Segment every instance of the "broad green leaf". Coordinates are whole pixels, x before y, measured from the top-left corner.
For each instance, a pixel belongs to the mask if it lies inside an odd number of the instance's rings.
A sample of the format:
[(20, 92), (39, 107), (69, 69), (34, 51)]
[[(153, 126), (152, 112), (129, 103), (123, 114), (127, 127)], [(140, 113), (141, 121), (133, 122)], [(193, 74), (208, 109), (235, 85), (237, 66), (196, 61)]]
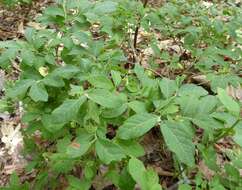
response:
[(179, 188), (178, 190), (192, 190), (192, 187), (190, 185), (186, 184), (181, 184), (180, 183)]
[(102, 14), (114, 12), (115, 11), (118, 4), (117, 3), (117, 2), (106, 0), (108, 1), (105, 1), (101, 2), (103, 1), (96, 3), (96, 4), (93, 11), (98, 14)]
[(81, 105), (86, 101), (86, 97), (83, 96), (78, 99), (72, 99), (64, 101), (63, 103), (52, 112), (51, 116), (53, 120), (52, 122), (55, 124), (61, 124), (63, 125), (75, 118), (79, 110)]
[(113, 142), (107, 139), (98, 139), (95, 144), (96, 150), (96, 152), (99, 158), (102, 162), (106, 164), (110, 164), (113, 161), (121, 161), (125, 156), (125, 155), (121, 147)]
[(80, 72), (80, 69), (78, 67), (71, 65), (66, 65), (61, 67), (60, 67), (53, 71), (52, 76), (59, 77), (67, 79), (69, 79), (73, 77), (79, 72)]
[(199, 101), (198, 109), (197, 111), (197, 115), (201, 115), (208, 114), (215, 108), (218, 102), (216, 97), (215, 96), (207, 95), (209, 96), (202, 97)]
[(2, 52), (1, 51), (0, 58), (0, 64), (1, 68), (6, 69), (10, 67), (11, 65), (11, 60), (15, 58), (16, 56), (16, 54), (18, 50), (13, 48), (11, 48), (6, 50)]
[(159, 183), (159, 177), (155, 171), (151, 169), (147, 169), (147, 171), (146, 171), (144, 176), (146, 184), (144, 185), (146, 186), (141, 189), (148, 190), (162, 190), (161, 185)]
[(126, 155), (137, 157), (143, 156), (145, 154), (144, 149), (138, 142), (135, 141), (137, 140), (124, 140), (118, 139), (117, 144), (122, 148)]
[(70, 186), (66, 189), (69, 190), (88, 190), (90, 189), (92, 182), (91, 184), (91, 180), (85, 179), (80, 179), (70, 175), (70, 176), (67, 177), (69, 185)]
[(238, 103), (234, 100), (232, 99), (234, 98), (230, 97), (224, 89), (218, 88), (217, 93), (218, 91), (218, 95), (217, 95), (219, 99), (222, 103), (228, 110), (229, 111), (236, 115), (239, 115), (240, 113), (240, 107)]
[(143, 135), (156, 125), (159, 120), (159, 117), (153, 114), (145, 113), (139, 113), (141, 114), (137, 114), (127, 119), (122, 126), (119, 127), (117, 134), (118, 137), (122, 139), (131, 139), (139, 137)]
[(46, 8), (44, 13), (46, 14), (44, 15), (54, 16), (52, 17), (60, 16), (64, 17), (65, 13), (64, 13), (63, 9), (62, 9), (58, 7), (51, 6), (51, 7)]
[(174, 102), (173, 102), (176, 97), (172, 97), (170, 98), (169, 98), (165, 100), (157, 100), (153, 101), (153, 103), (156, 109), (160, 111), (163, 110), (161, 109), (169, 105), (170, 104), (174, 104)]
[(114, 88), (112, 83), (111, 80), (104, 76), (100, 75), (98, 76), (92, 76), (88, 77), (88, 81), (95, 87), (98, 88), (109, 89), (107, 90), (112, 89)]
[[(120, 174), (119, 173), (116, 169), (115, 171), (115, 167), (114, 169), (109, 169), (105, 175), (106, 179), (110, 180), (116, 187), (119, 187)], [(131, 189), (133, 190), (133, 188)]]
[(145, 184), (144, 183), (143, 179), (144, 180), (143, 176), (144, 178), (144, 172), (145, 174), (146, 170), (143, 163), (141, 161), (134, 157), (132, 157), (129, 161), (128, 166), (128, 170), (132, 177), (136, 182), (142, 186), (145, 186), (141, 184)]
[(226, 89), (227, 86), (232, 85), (235, 87), (240, 85), (242, 81), (242, 78), (234, 74), (232, 75), (231, 73), (227, 74), (223, 74), (217, 75), (213, 73), (209, 73), (211, 74), (207, 74), (207, 77), (210, 82), (212, 91), (216, 93), (217, 93), (217, 89), (220, 88)]
[(163, 78), (159, 83), (159, 84), (161, 91), (165, 98), (169, 98), (170, 97), (176, 92), (177, 88), (178, 88), (175, 80), (171, 80), (166, 78)]
[(35, 30), (32, 28), (28, 27), (26, 30), (25, 28), (24, 35), (27, 41), (31, 43), (33, 39), (33, 34), (34, 36)]
[(182, 123), (175, 122), (171, 121), (168, 121), (163, 124), (162, 124), (160, 128), (165, 141), (169, 149), (176, 154), (177, 158), (182, 162), (189, 166), (193, 166), (195, 162), (194, 159), (195, 149), (194, 145), (192, 141), (193, 136), (189, 131), (188, 126), (187, 126)]
[[(100, 112), (98, 106), (95, 102), (89, 101), (88, 101), (86, 106), (87, 106), (86, 110), (86, 114), (85, 118), (86, 122), (88, 120), (92, 120), (96, 122), (97, 124), (100, 123), (100, 117), (99, 119)], [(90, 124), (93, 126), (95, 126), (95, 124), (93, 123)], [(88, 122), (85, 124), (86, 125)]]
[(29, 95), (31, 98), (32, 99), (36, 102), (40, 101), (47, 102), (48, 100), (48, 93), (43, 84), (37, 82), (33, 84), (30, 89), (29, 94)]
[(212, 117), (221, 122), (226, 124), (228, 126), (232, 126), (237, 120), (237, 118), (233, 115), (229, 113), (225, 112), (215, 112), (211, 114)]
[(155, 85), (156, 81), (151, 79), (152, 78), (149, 78), (147, 74), (145, 72), (144, 68), (138, 64), (136, 64), (134, 70), (135, 74), (136, 74), (138, 79), (139, 79), (142, 84), (143, 87), (148, 87), (152, 88)]
[(126, 166), (119, 175), (118, 187), (122, 190), (133, 190), (135, 185), (135, 182), (131, 176), (128, 171), (128, 169)]
[(77, 137), (67, 148), (67, 153), (71, 158), (75, 158), (80, 157), (87, 152), (90, 147), (94, 141), (94, 135), (83, 132), (79, 135)]
[(64, 123), (54, 123), (57, 122), (53, 119), (52, 115), (44, 114), (46, 115), (43, 115), (41, 120), (43, 125), (48, 131), (53, 133), (60, 130), (62, 127), (63, 129)]
[(123, 114), (127, 109), (127, 105), (125, 104), (121, 106), (122, 107), (107, 109), (103, 110), (102, 115), (104, 118), (114, 118), (119, 116)]
[(198, 113), (199, 101), (198, 97), (188, 96), (184, 96), (186, 95), (179, 97), (177, 98), (177, 102), (180, 106), (181, 111), (183, 116), (186, 116), (193, 117)]
[(179, 107), (178, 106), (173, 104), (170, 104), (168, 105), (161, 110), (160, 113), (161, 115), (165, 115), (177, 113), (179, 111)]
[(72, 139), (71, 134), (70, 136), (69, 134), (64, 137), (64, 138), (57, 140), (56, 149), (57, 147), (57, 152), (60, 153), (66, 153), (66, 150), (68, 146), (71, 142), (71, 137)]
[(140, 101), (134, 100), (136, 101), (129, 102), (128, 105), (134, 112), (138, 113), (142, 113), (147, 112), (145, 103)]
[(7, 90), (7, 95), (8, 97), (16, 99), (17, 98), (23, 98), (31, 85), (36, 81), (29, 79), (24, 79), (26, 80), (21, 80), (16, 83), (15, 86), (10, 89)]
[(123, 101), (120, 95), (112, 93), (107, 90), (103, 89), (93, 89), (89, 91), (87, 95), (88, 98), (98, 104), (99, 104), (104, 107), (110, 108), (114, 108), (121, 107), (123, 103)]
[(47, 86), (57, 87), (61, 87), (65, 86), (65, 84), (61, 77), (58, 76), (48, 75), (41, 81)]
[(69, 158), (68, 155), (61, 153), (53, 153), (49, 156), (50, 162), (50, 166), (53, 171), (60, 173), (66, 173), (71, 171), (74, 166), (75, 163), (74, 160)]
[(192, 122), (199, 127), (205, 130), (208, 130), (212, 132), (215, 129), (219, 129), (224, 128), (224, 124), (215, 119), (209, 115), (205, 115), (205, 116), (197, 118), (192, 119)]
[(242, 121), (241, 121), (235, 126), (234, 131), (235, 129), (235, 135), (233, 136), (233, 140), (239, 145), (242, 147)]
[(202, 96), (206, 96), (208, 93), (205, 89), (199, 86), (197, 86), (194, 84), (186, 84), (184, 85), (179, 89), (178, 94), (180, 96), (187, 96), (185, 95), (192, 96), (200, 97)]
[(21, 52), (22, 63), (27, 65), (32, 66), (35, 61), (35, 56), (33, 52), (29, 50), (26, 50)]

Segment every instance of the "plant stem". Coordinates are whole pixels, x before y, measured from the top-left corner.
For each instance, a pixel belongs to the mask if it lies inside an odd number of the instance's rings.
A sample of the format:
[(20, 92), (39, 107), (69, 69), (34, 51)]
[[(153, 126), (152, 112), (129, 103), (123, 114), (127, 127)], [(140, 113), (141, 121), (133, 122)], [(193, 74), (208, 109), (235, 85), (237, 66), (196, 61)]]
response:
[(215, 137), (214, 143), (225, 137), (229, 135), (229, 134), (236, 126), (241, 120), (242, 119), (238, 119), (234, 124), (223, 133), (221, 134), (216, 138)]
[[(141, 21), (140, 17), (138, 20), (138, 23), (136, 27), (134, 37), (134, 42), (133, 44), (135, 51), (137, 47), (137, 40), (140, 26), (140, 19)], [(148, 2), (148, 0), (145, 0), (143, 4), (144, 9), (145, 8)]]

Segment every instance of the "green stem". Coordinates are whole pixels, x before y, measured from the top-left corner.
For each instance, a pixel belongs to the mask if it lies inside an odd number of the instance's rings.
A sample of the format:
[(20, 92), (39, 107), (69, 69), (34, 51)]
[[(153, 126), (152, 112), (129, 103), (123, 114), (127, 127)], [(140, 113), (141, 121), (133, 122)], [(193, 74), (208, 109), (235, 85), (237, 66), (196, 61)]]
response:
[(230, 131), (234, 131), (233, 130), (236, 126), (241, 120), (242, 119), (238, 119), (234, 124), (221, 134), (213, 140), (215, 141), (213, 142), (216, 142), (223, 138), (227, 136), (232, 132)]

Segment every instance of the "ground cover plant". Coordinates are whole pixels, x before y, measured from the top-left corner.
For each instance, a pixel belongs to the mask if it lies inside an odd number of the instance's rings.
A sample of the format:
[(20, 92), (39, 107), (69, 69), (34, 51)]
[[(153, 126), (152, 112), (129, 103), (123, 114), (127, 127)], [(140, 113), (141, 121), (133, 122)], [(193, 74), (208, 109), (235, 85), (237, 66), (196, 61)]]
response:
[[(5, 97), (1, 101), (1, 109), (11, 112), (14, 108), (15, 103), (21, 101), (24, 111), (22, 119), (22, 133), (24, 137), (23, 155), (29, 159), (25, 169), (26, 173), (36, 171), (33, 179), (21, 181), (15, 172), (12, 176), (8, 186), (1, 189), (58, 189), (81, 190), (96, 189), (147, 190), (178, 189), (182, 190), (191, 189), (201, 190), (206, 189), (221, 190), (225, 189), (238, 190), (242, 188), (242, 155), (241, 151), (242, 141), (241, 97), (236, 94), (229, 94), (228, 89), (239, 89), (242, 82), (241, 75), (242, 57), (242, 13), (240, 4), (233, 1), (211, 2), (188, 0), (172, 0), (155, 7), (149, 1), (121, 0), (101, 0), (97, 1), (79, 0), (57, 0), (55, 4), (46, 8), (36, 22), (42, 23), (40, 28), (26, 27), (23, 40), (12, 40), (0, 42), (0, 67), (10, 74), (13, 69), (12, 62), (19, 64), (20, 75), (18, 81), (6, 81)], [(153, 156), (160, 161), (150, 163), (146, 156)], [(153, 148), (151, 153), (147, 154), (148, 144)], [(154, 145), (151, 139), (155, 139)]]

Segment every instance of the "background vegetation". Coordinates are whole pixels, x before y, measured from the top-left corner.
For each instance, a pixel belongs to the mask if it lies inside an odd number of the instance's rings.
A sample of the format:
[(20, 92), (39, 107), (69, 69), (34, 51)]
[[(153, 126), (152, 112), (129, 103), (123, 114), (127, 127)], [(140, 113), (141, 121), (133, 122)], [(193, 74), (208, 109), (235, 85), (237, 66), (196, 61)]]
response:
[(225, 189), (238, 190), (242, 188), (241, 172), (242, 166), (241, 152), (242, 140), (241, 101), (240, 86), (242, 82), (241, 75), (242, 11), (239, 3), (232, 1), (211, 2), (190, 0), (172, 0), (156, 6), (151, 2), (144, 2), (132, 0), (102, 0), (98, 1), (78, 0), (58, 0), (52, 5), (47, 7), (37, 19), (35, 27), (25, 27), (24, 39), (0, 41), (0, 67), (7, 73), (14, 71), (13, 62), (18, 65), (20, 72), (17, 81), (7, 80), (5, 87), (5, 95), (1, 102), (1, 109), (9, 112), (13, 111), (17, 102), (21, 101), (24, 111), (21, 130), (24, 137), (24, 145), (23, 154), (27, 160), (25, 173), (34, 173), (33, 178), (26, 180), (19, 179), (15, 172), (11, 177), (9, 185), (1, 189), (59, 189), (84, 190), (93, 189), (150, 190), (171, 189), (208, 189), (221, 190)]

